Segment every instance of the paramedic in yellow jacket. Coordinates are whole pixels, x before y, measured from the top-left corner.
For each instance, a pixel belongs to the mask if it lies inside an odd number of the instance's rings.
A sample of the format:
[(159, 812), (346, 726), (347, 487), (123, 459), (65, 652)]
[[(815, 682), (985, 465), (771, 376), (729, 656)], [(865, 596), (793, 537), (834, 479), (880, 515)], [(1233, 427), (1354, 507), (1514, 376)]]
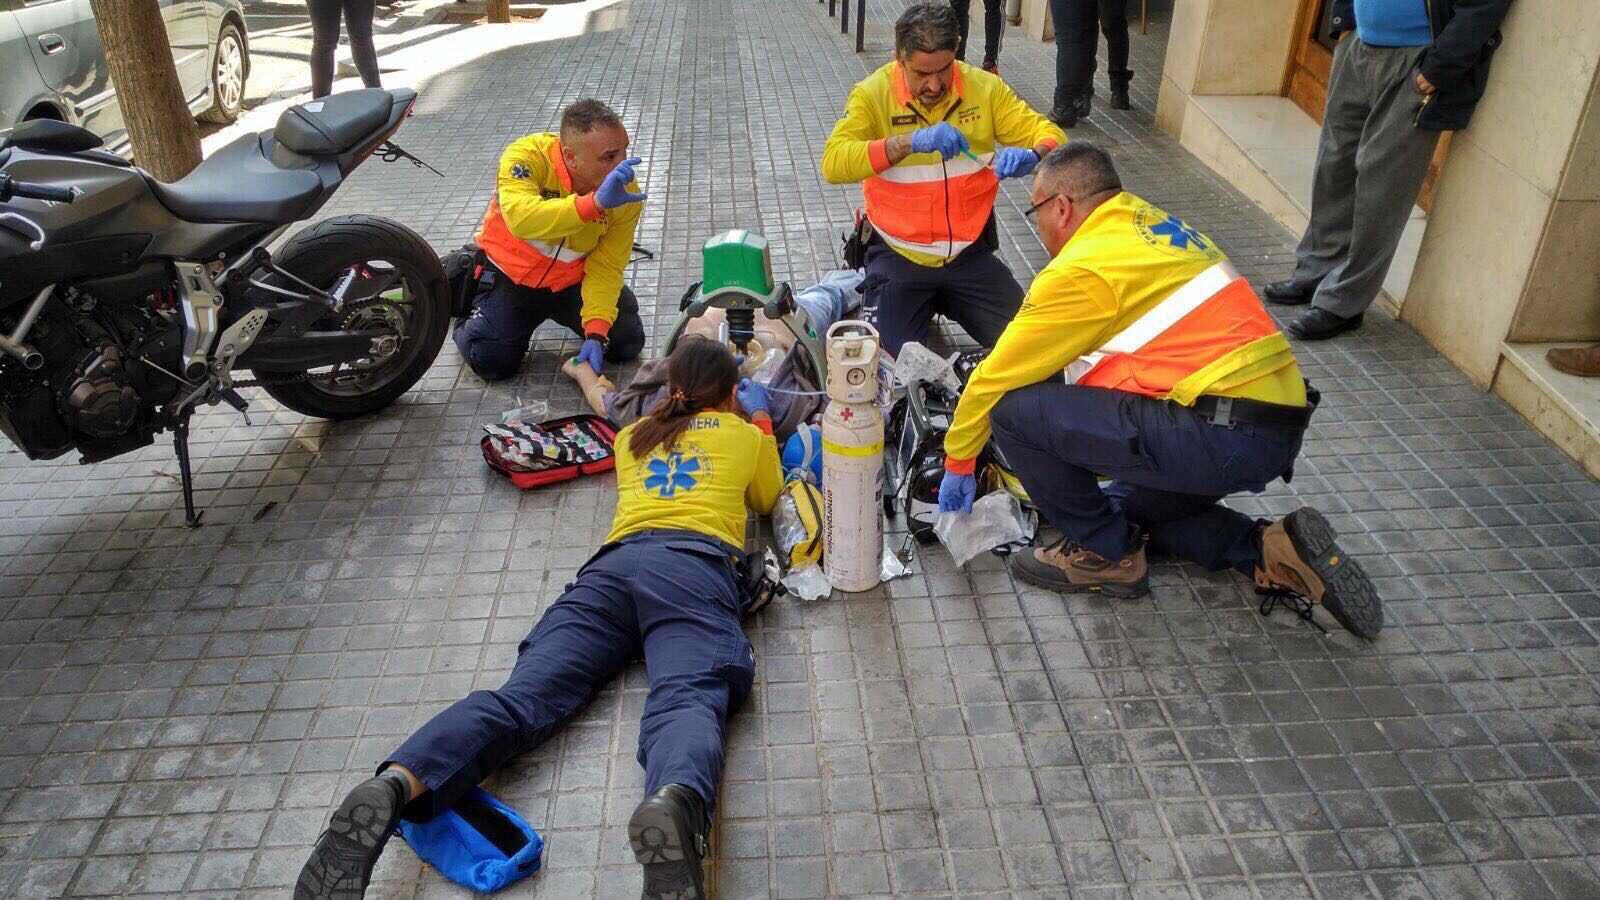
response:
[(863, 292), (865, 317), (878, 328), (884, 348), (894, 355), (908, 341), (926, 342), (931, 316), (936, 312), (954, 319), (980, 344), (991, 347), (1022, 303), (1023, 289), (998, 256), (993, 209), (1000, 179), (1028, 175), (1042, 155), (1066, 140), (1064, 133), (1020, 99), (999, 76), (956, 61), (961, 23), (947, 3), (923, 3), (907, 8), (895, 24), (896, 58), (856, 85), (824, 149), (820, 170), (829, 183), (862, 183), (866, 215), (875, 234), (867, 250)]
[(1062, 539), (1012, 555), (1012, 572), (1021, 580), (1054, 590), (1097, 590), (1116, 597), (1140, 597), (1148, 591), (1146, 545), (1214, 570), (1237, 569), (1266, 591), (1296, 595), (1305, 614), (1318, 602), (1357, 636), (1374, 637), (1383, 624), (1381, 601), (1359, 564), (1342, 554), (1326, 517), (1306, 507), (1277, 522), (1258, 521), (1219, 503), (1228, 494), (1260, 491), (1280, 477), (1288, 480), (1318, 396), (1304, 381), (1289, 344), (1247, 283), (1210, 239), (1170, 214), (1123, 190), (1110, 156), (1090, 142), (1076, 141), (1047, 155), (1035, 175), (1031, 193), (1041, 238), (1053, 259), (1033, 282), (1019, 313), (968, 381), (946, 437), (946, 472), (939, 493), (941, 511), (963, 513), (972, 509), (979, 456), (991, 439), (1045, 519), (1062, 532)]
[(600, 373), (602, 361), (621, 362), (638, 357), (646, 339), (635, 296), (623, 283), (643, 199), (633, 176), (639, 159), (626, 157), (630, 138), (618, 115), (600, 100), (583, 99), (567, 107), (562, 116), (559, 134), (536, 133), (512, 142), (500, 158), (495, 191), (476, 241), (486, 254), (485, 285), (468, 320), (458, 323), (453, 337), (468, 366), (488, 381), (515, 375), (537, 326), (551, 319), (584, 339), (577, 357)]
[(553, 737), (630, 664), (643, 657), (649, 685), (639, 720), (637, 758), (644, 770), (643, 793), (626, 831), (636, 858), (643, 866), (643, 897), (703, 898), (702, 862), (723, 767), (728, 719), (750, 695), (755, 653), (740, 624), (749, 599), (734, 564), (743, 554), (748, 514), (767, 515), (777, 502), (784, 480), (763, 386), (740, 378), (732, 353), (715, 340), (680, 342), (668, 362), (668, 397), (616, 436), (616, 513), (606, 542), (580, 569), (521, 644), (509, 676), (499, 689), (475, 691), (433, 717), (389, 754), (376, 776), (357, 785), (337, 808), (299, 877), (296, 900), (346, 900), (362, 896), (374, 864), (401, 820), (427, 821), (465, 800), (483, 779)]

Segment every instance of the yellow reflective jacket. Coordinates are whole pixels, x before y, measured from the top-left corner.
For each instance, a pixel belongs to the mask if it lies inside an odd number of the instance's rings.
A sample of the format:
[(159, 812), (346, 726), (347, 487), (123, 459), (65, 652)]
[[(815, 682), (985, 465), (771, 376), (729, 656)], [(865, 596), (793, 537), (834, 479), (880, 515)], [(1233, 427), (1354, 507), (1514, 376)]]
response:
[[(558, 135), (539, 132), (522, 138), (509, 145), (500, 158), (495, 191), (476, 239), (494, 265), (519, 285), (558, 291), (582, 281), (582, 319), (586, 331), (606, 336), (617, 315), (617, 306), (642, 204), (633, 202), (610, 210), (599, 210), (591, 194), (575, 195), (562, 155)], [(637, 183), (630, 183), (629, 190), (638, 192)]]
[[(1124, 191), (1098, 207), (1032, 283), (1019, 313), (968, 381), (946, 437), (947, 469), (968, 473), (991, 433), (989, 415), (1007, 391), (1038, 383), (1065, 370), (1074, 383), (1144, 394), (1190, 406), (1202, 395), (1226, 396), (1292, 406), (1306, 404), (1304, 383), (1289, 344), (1211, 239), (1138, 197)], [(1143, 344), (1120, 346), (1138, 322), (1148, 333)]]
[[(943, 102), (927, 110), (911, 95), (899, 62), (890, 62), (856, 85), (847, 100), (845, 116), (837, 122), (825, 146), (820, 168), (825, 179), (834, 184), (862, 182), (866, 213), (879, 235), (905, 257), (921, 265), (942, 266), (979, 238), (992, 213), (999, 181), (990, 165), (999, 147), (1052, 148), (1066, 141), (1065, 133), (1021, 99), (998, 76), (957, 61), (951, 87)], [(976, 160), (960, 155), (943, 161), (938, 153), (912, 153), (891, 168), (885, 147), (886, 139), (946, 121), (963, 133)]]

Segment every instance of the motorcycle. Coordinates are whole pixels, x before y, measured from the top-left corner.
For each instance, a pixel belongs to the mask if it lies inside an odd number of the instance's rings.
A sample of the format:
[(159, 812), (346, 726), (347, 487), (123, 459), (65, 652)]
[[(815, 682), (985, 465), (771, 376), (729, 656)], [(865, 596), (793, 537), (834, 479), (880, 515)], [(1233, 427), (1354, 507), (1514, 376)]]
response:
[(274, 254), (267, 248), (293, 225), (320, 210), (355, 168), (372, 156), (426, 165), (390, 141), (417, 99), (415, 91), (367, 89), (322, 98), (286, 109), (273, 129), (233, 140), (176, 183), (160, 183), (122, 157), (104, 150), (93, 133), (65, 123), (39, 120), (17, 127), (0, 146), (0, 431), (31, 459), (51, 459), (76, 448), (87, 465), (147, 446), (163, 431), (172, 431), (188, 525), (198, 525), (188, 448), (189, 419), (199, 406), (227, 403), (249, 419), (240, 388), (259, 387), (284, 406), (305, 415), (340, 420), (380, 410), (411, 388), (433, 363), (447, 332), (450, 307), (446, 278), (437, 255), (418, 234), (396, 222), (368, 214), (333, 217), (297, 233)]

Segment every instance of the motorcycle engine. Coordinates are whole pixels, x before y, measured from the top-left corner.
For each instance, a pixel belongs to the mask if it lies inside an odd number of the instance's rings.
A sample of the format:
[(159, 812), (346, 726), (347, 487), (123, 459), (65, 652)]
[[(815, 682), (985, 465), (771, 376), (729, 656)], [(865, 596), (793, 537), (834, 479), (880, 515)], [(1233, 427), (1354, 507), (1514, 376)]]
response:
[(74, 429), (94, 437), (115, 437), (128, 430), (138, 418), (140, 406), (138, 394), (131, 385), (122, 364), (121, 352), (114, 344), (107, 342), (92, 349), (82, 358), (73, 371), (75, 376), (61, 394), (60, 401), (70, 424)]
[(52, 458), (76, 447), (87, 462), (97, 462), (150, 443), (157, 428), (153, 410), (176, 394), (179, 382), (163, 372), (176, 370), (181, 339), (175, 317), (147, 304), (101, 303), (92, 296), (69, 289), (59, 302), (48, 305), (27, 338), (45, 357), (46, 367), (31, 373), (0, 359), (0, 429), (32, 459)]

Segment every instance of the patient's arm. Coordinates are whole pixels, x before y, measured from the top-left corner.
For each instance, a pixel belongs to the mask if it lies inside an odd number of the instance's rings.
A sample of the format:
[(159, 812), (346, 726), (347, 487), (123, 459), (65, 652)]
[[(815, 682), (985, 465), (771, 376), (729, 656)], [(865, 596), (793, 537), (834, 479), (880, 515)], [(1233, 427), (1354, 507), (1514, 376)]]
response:
[(577, 383), (586, 401), (595, 413), (602, 416), (606, 415), (605, 399), (608, 395), (616, 392), (616, 386), (604, 376), (594, 372), (593, 367), (574, 358), (561, 365), (561, 373)]

